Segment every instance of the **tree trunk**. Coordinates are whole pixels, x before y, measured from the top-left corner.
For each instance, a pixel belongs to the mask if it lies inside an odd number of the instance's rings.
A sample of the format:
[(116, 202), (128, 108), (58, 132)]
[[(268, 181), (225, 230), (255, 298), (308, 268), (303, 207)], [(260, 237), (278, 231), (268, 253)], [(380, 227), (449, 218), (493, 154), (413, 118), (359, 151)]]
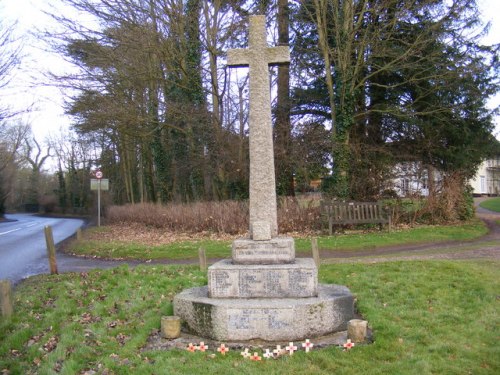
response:
[[(290, 95), (289, 90), (290, 74), (289, 65), (279, 65), (278, 70), (277, 99), (275, 133), (275, 157), (277, 190), (279, 195), (294, 196), (294, 180), (292, 159), (290, 156), (292, 153), (292, 148), (290, 112)], [(287, 45), (289, 41), (289, 21), (288, 0), (278, 0), (278, 45)]]

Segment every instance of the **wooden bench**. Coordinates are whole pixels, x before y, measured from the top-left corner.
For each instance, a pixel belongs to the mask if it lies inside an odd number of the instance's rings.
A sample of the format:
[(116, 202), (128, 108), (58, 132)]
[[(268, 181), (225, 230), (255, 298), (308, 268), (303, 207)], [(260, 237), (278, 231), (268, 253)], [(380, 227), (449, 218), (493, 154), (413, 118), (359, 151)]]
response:
[(321, 215), (327, 219), (329, 234), (332, 235), (334, 225), (361, 224), (388, 224), (389, 232), (391, 229), (391, 212), (383, 206), (381, 202), (350, 202), (328, 201), (324, 200), (320, 202), (321, 211)]

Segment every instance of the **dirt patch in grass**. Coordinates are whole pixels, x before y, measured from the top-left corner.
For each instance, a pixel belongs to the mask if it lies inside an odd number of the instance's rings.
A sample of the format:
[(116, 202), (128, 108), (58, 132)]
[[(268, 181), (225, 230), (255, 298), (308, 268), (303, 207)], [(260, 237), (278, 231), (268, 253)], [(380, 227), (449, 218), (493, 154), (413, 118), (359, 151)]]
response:
[[(101, 229), (98, 228), (84, 232), (85, 240), (93, 241), (108, 242), (136, 243), (141, 245), (154, 246), (167, 245), (175, 242), (208, 240), (221, 241), (232, 241), (235, 239), (248, 236), (248, 232), (243, 235), (235, 235), (203, 231), (195, 233), (177, 232), (138, 223), (128, 223), (124, 224), (113, 224), (107, 225)], [(290, 236), (296, 238), (318, 236), (321, 232), (307, 231), (297, 232), (286, 233), (286, 236)]]
[(242, 236), (225, 234), (205, 232), (193, 233), (182, 233), (170, 231), (163, 229), (136, 223), (129, 223), (125, 224), (115, 224), (107, 225), (104, 230), (91, 230), (85, 232), (85, 240), (111, 242), (113, 241), (126, 243), (131, 242), (143, 245), (152, 246), (166, 245), (177, 242), (203, 240), (226, 240), (230, 241)]

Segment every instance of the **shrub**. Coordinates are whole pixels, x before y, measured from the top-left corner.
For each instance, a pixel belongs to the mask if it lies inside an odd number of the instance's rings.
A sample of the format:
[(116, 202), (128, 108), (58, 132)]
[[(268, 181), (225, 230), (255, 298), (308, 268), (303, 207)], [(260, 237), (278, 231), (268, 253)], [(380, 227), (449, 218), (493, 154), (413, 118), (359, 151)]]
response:
[(40, 205), (42, 208), (44, 213), (53, 213), (56, 211), (57, 207), (57, 199), (55, 195), (44, 195), (40, 200)]
[[(199, 202), (188, 204), (171, 203), (164, 205), (150, 203), (138, 204), (131, 204), (123, 206), (112, 206), (107, 209), (106, 219), (110, 224), (121, 223), (137, 223), (173, 231), (195, 233), (206, 231), (221, 234), (244, 234), (248, 231), (249, 223), (248, 203), (239, 201), (224, 201), (220, 202)], [(321, 228), (319, 208), (315, 201), (300, 201), (296, 199), (289, 198), (280, 200), (278, 211), (278, 225), (280, 233), (286, 233), (300, 231), (316, 230)]]
[(197, 232), (208, 231), (218, 233), (238, 234), (244, 232), (248, 226), (248, 208), (245, 203), (234, 201), (226, 201), (222, 202), (199, 202), (188, 204), (176, 203), (172, 203), (165, 205), (149, 203), (137, 204), (131, 204), (123, 206), (112, 206), (108, 208), (106, 218), (109, 223), (135, 222), (172, 231), (193, 232)]

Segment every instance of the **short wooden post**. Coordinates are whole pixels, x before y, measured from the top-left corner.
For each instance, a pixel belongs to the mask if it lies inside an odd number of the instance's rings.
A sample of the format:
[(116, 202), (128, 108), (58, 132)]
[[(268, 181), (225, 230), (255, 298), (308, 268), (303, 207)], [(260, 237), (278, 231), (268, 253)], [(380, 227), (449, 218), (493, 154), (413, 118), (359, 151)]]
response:
[(206, 253), (204, 248), (200, 246), (199, 251), (199, 255), (200, 271), (205, 271), (207, 270), (207, 266)]
[(319, 268), (321, 263), (320, 257), (319, 253), (318, 242), (317, 238), (312, 238), (311, 242), (312, 248), (312, 252), (313, 258), (317, 268)]
[(3, 317), (10, 317), (13, 313), (12, 289), (10, 280), (0, 280), (0, 302), (1, 312)]
[(81, 228), (78, 228), (76, 232), (76, 237), (77, 241), (81, 241), (82, 239), (82, 232)]
[(57, 265), (55, 244), (54, 243), (52, 229), (50, 226), (45, 226), (44, 230), (45, 234), (47, 249), (49, 261), (50, 271), (51, 274), (58, 274)]

